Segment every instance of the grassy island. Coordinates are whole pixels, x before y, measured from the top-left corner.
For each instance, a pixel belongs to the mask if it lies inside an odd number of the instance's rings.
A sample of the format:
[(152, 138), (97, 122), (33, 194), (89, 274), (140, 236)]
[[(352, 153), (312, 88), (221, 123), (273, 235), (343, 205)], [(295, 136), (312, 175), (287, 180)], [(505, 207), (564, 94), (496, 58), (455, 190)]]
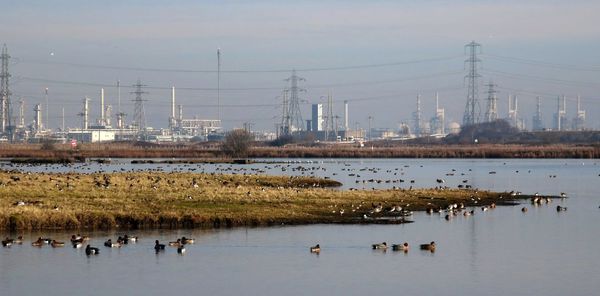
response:
[[(8, 230), (27, 229), (80, 229), (221, 227), (324, 223), (398, 223), (406, 221), (397, 217), (393, 219), (381, 219), (389, 207), (398, 205), (409, 211), (425, 210), (429, 208), (445, 208), (450, 204), (481, 205), (506, 202), (509, 194), (473, 190), (441, 189), (413, 190), (406, 189), (374, 190), (339, 190), (340, 183), (333, 180), (299, 177), (148, 172), (130, 173), (83, 174), (77, 173), (28, 173), (1, 171), (0, 176), (0, 229)], [(381, 213), (373, 213), (373, 206), (381, 204)]]

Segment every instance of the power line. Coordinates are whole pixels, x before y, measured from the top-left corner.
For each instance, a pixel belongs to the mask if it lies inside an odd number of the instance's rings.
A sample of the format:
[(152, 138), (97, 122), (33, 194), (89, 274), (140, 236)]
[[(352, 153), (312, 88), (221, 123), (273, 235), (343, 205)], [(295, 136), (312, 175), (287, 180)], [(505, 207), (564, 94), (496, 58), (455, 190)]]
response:
[[(20, 63), (52, 65), (58, 65), (83, 68), (89, 68), (115, 70), (121, 70), (147, 72), (166, 72), (189, 73), (215, 73), (220, 72), (216, 70), (184, 69), (170, 68), (155, 68), (133, 67), (106, 65), (89, 64), (81, 63), (35, 60), (19, 59)], [(337, 71), (344, 70), (351, 70), (373, 68), (390, 67), (411, 64), (446, 61), (456, 59), (462, 56), (450, 56), (446, 57), (442, 57), (392, 62), (383, 63), (342, 66), (307, 68), (296, 69), (296, 71), (301, 72)], [(283, 73), (281, 72), (289, 73), (294, 69), (250, 69), (246, 70), (242, 69), (237, 70), (220, 70), (221, 73)]]
[[(456, 75), (462, 73), (462, 71), (449, 71), (445, 72), (440, 72), (427, 75), (408, 77), (386, 80), (362, 81), (343, 83), (320, 84), (312, 85), (307, 85), (306, 88), (315, 89), (319, 89), (335, 87), (351, 87), (369, 85), (385, 84), (402, 82), (433, 78)], [(94, 82), (72, 81), (50, 79), (22, 76), (18, 76), (17, 78), (23, 81), (31, 81), (42, 82), (48, 84), (76, 85), (81, 86), (104, 87), (114, 87), (114, 84)], [(241, 91), (264, 90), (280, 90), (282, 87), (241, 87), (239, 88), (220, 88), (220, 91)], [(178, 87), (177, 90), (196, 91), (217, 91), (217, 88), (187, 87)], [(172, 87), (162, 86), (147, 86), (146, 89), (166, 90), (170, 90)]]
[(585, 71), (600, 71), (600, 66), (589, 66), (589, 67), (573, 65), (556, 63), (520, 58), (504, 56), (491, 54), (481, 54), (487, 58), (500, 61), (520, 64), (524, 64), (536, 66), (553, 68), (570, 70)]
[(531, 75), (522, 74), (518, 74), (507, 72), (495, 70), (488, 68), (483, 68), (482, 72), (494, 75), (502, 76), (510, 78), (519, 79), (526, 79), (538, 81), (555, 83), (575, 86), (594, 87), (594, 88), (598, 86), (597, 83), (577, 81), (559, 79), (543, 77)]

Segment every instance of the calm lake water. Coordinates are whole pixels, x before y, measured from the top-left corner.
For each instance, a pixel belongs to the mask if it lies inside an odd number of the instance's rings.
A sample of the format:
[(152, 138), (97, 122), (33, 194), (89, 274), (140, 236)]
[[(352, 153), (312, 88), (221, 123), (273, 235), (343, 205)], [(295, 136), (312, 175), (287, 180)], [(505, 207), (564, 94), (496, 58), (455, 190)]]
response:
[[(84, 233), (92, 237), (91, 244), (100, 248), (100, 255), (87, 257), (82, 249), (42, 247), (32, 247), (29, 243), (40, 235), (66, 241), (72, 233), (24, 233), (25, 244), (0, 249), (0, 295), (104, 295), (108, 293), (139, 295), (179, 294), (208, 295), (372, 295), (377, 293), (415, 295), (600, 295), (600, 253), (595, 250), (600, 244), (600, 165), (591, 160), (408, 160), (404, 159), (366, 160), (320, 160), (287, 164), (219, 165), (174, 165), (154, 164), (132, 165), (127, 161), (105, 165), (11, 167), (29, 171), (78, 171), (82, 172), (159, 169), (170, 171), (221, 172), (279, 174), (329, 177), (344, 183), (344, 188), (435, 187), (437, 178), (444, 178), (446, 186), (454, 187), (465, 180), (474, 187), (500, 191), (520, 190), (526, 193), (555, 194), (566, 192), (570, 198), (535, 207), (525, 202), (530, 211), (522, 213), (521, 206), (497, 208), (486, 212), (476, 209), (476, 215), (469, 217), (459, 216), (448, 222), (438, 215), (414, 214), (414, 223), (402, 225), (321, 225), (209, 230), (151, 231), (128, 232), (140, 236), (140, 242), (113, 249), (101, 246), (107, 238), (115, 238), (125, 232), (104, 232)], [(188, 247), (185, 256), (178, 255), (175, 248), (167, 247), (166, 252), (156, 255), (152, 247), (155, 239), (166, 242), (182, 236), (195, 237), (196, 243)], [(370, 245), (385, 241), (391, 243), (409, 242), (413, 247), (407, 254), (389, 251), (385, 252), (371, 250)], [(438, 247), (435, 253), (418, 250), (418, 244), (435, 241)], [(309, 254), (308, 247), (317, 243), (323, 248), (320, 255)], [(567, 212), (556, 212), (556, 205), (568, 206)], [(368, 182), (379, 179), (382, 183)]]

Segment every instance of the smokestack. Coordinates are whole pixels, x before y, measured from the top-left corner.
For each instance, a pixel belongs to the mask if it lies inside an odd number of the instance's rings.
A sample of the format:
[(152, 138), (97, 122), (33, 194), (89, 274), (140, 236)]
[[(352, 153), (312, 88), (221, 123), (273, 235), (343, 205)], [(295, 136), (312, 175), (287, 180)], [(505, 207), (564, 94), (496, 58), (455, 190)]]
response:
[(349, 129), (349, 105), (347, 100), (345, 100), (344, 103), (344, 125), (345, 131), (348, 131)]
[(35, 118), (35, 125), (36, 131), (41, 131), (42, 127), (42, 117), (41, 110), (42, 112), (41, 105), (42, 104), (36, 104), (34, 108)]
[(89, 102), (89, 98), (86, 97), (84, 100), (84, 107), (83, 114), (84, 120), (83, 125), (83, 129), (88, 129), (89, 123), (89, 105), (88, 107)]
[(174, 119), (175, 119), (175, 88), (174, 86), (172, 87), (171, 102), (172, 106), (171, 107), (171, 118)]
[(101, 88), (101, 120), (100, 125), (105, 125), (105, 115), (104, 94), (104, 90), (105, 89)]
[(183, 120), (183, 107), (182, 105), (178, 105), (179, 109), (178, 120), (181, 121)]

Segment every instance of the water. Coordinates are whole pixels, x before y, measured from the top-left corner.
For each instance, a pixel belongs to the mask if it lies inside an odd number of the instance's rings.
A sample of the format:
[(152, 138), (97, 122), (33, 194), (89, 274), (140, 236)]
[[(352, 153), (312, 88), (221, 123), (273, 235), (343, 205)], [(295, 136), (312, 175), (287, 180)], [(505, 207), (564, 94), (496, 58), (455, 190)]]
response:
[[(39, 293), (46, 295), (126, 293), (151, 295), (185, 293), (208, 295), (305, 295), (309, 294), (358, 295), (381, 293), (416, 295), (446, 294), (482, 295), (597, 295), (600, 287), (600, 254), (594, 250), (600, 243), (598, 228), (600, 224), (600, 167), (594, 161), (564, 160), (316, 160), (291, 166), (318, 166), (327, 169), (315, 171), (315, 175), (327, 176), (345, 183), (345, 187), (437, 187), (436, 178), (444, 178), (447, 186), (456, 186), (466, 180), (475, 187), (496, 190), (518, 190), (529, 193), (554, 194), (566, 192), (571, 198), (536, 207), (526, 204), (528, 213), (521, 213), (521, 207), (500, 207), (486, 213), (478, 209), (473, 217), (457, 217), (447, 222), (439, 215), (415, 214), (415, 223), (400, 225), (320, 225), (285, 227), (208, 230), (154, 231), (129, 232), (141, 237), (141, 242), (118, 249), (102, 247), (103, 241), (110, 237), (114, 238), (123, 232), (91, 232), (92, 244), (100, 247), (101, 255), (86, 257), (82, 249), (45, 247), (35, 248), (28, 244), (39, 236), (50, 236), (59, 240), (67, 240), (72, 233), (24, 233), (26, 244), (0, 249), (0, 295), (28, 295)], [(122, 163), (109, 165), (93, 165), (66, 169), (83, 171), (133, 169), (191, 169), (210, 171), (227, 170), (228, 165), (146, 165), (138, 166)], [(154, 238), (166, 242), (182, 236), (193, 237), (197, 240), (182, 257), (171, 246), (162, 254), (155, 254), (153, 247)], [(384, 241), (392, 243), (408, 242), (413, 246), (408, 253), (372, 251), (369, 245)], [(263, 168), (272, 164), (233, 167), (262, 168), (267, 173), (302, 174), (298, 171)], [(420, 251), (417, 244), (434, 240), (438, 246), (435, 253)], [(358, 183), (354, 181), (371, 178), (386, 180), (405, 179), (405, 183)], [(317, 243), (323, 247), (320, 255), (309, 254), (308, 247)], [(569, 207), (567, 211), (558, 213), (555, 209), (558, 204)], [(49, 168), (23, 167), (24, 171)], [(361, 168), (377, 168), (378, 172), (374, 173)], [(359, 172), (360, 178), (347, 176)]]

